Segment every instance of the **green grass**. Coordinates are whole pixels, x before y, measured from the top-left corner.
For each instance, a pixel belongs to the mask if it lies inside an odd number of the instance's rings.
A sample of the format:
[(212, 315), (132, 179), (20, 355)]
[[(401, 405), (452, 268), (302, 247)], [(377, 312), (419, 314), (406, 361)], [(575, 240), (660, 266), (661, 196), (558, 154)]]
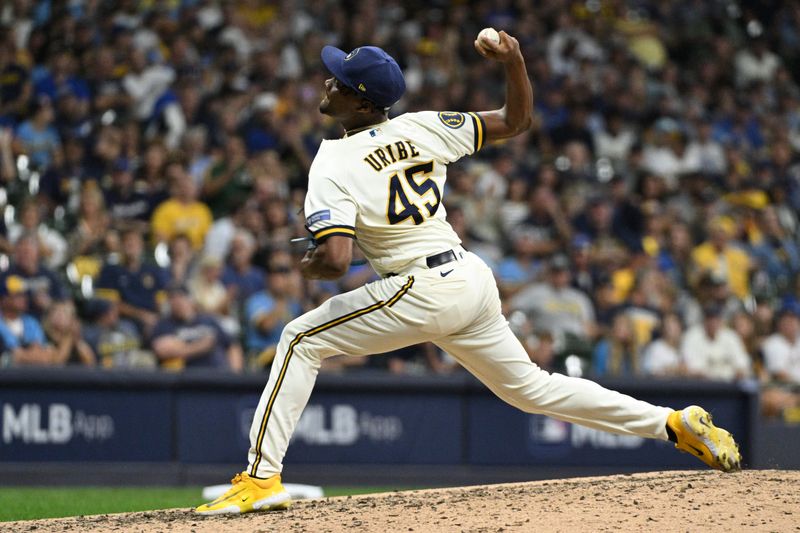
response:
[[(7, 521), (139, 511), (173, 508), (193, 507), (203, 503), (200, 487), (158, 488), (63, 487), (59, 488), (2, 487), (0, 491), (0, 522)], [(336, 496), (383, 492), (398, 490), (397, 487), (328, 487), (324, 489), (325, 496)]]

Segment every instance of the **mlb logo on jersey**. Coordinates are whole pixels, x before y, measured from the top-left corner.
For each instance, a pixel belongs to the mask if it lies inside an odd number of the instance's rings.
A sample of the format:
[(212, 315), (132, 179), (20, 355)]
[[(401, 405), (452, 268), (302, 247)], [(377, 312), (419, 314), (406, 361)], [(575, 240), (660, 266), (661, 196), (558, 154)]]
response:
[(440, 112), (438, 115), (441, 122), (450, 128), (455, 129), (460, 128), (464, 124), (465, 118), (462, 113), (446, 111), (444, 112)]
[(330, 220), (331, 216), (330, 210), (327, 209), (325, 210), (318, 211), (308, 216), (306, 220), (307, 226), (310, 226), (317, 222), (328, 220)]

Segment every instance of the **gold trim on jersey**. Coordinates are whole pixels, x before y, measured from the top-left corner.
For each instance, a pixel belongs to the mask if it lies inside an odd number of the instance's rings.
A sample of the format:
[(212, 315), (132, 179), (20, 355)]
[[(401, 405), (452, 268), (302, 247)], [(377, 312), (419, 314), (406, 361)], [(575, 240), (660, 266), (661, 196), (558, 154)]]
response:
[(474, 152), (478, 151), (482, 148), (484, 141), (485, 122), (481, 116), (474, 112), (468, 112), (468, 115), (470, 115), (473, 121), (474, 135)]
[(356, 237), (355, 230), (352, 226), (339, 225), (334, 226), (329, 226), (321, 229), (313, 233), (315, 241), (320, 244), (330, 237), (336, 235), (349, 237), (355, 239)]
[(262, 418), (259, 431), (255, 445), (256, 457), (250, 470), (250, 475), (255, 477), (262, 458), (261, 451), (268, 423), (274, 403), (285, 378), (289, 363), (294, 353), (294, 349), (303, 338), (312, 336), (374, 311), (387, 307), (391, 307), (410, 290), (414, 283), (414, 277), (410, 275), (407, 281), (390, 299), (379, 301), (371, 305), (327, 322), (321, 325), (300, 333), (296, 335), (289, 345), (286, 356), (284, 360), (275, 385)]

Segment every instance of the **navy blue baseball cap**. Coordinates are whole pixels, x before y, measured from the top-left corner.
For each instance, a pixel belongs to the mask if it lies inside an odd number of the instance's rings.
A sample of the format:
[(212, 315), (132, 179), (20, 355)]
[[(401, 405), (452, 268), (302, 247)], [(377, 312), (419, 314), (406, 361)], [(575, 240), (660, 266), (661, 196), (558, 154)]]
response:
[(777, 317), (782, 317), (785, 315), (792, 315), (800, 318), (800, 303), (795, 299), (790, 297), (784, 300), (782, 304), (777, 313)]
[(349, 53), (328, 44), (322, 49), (321, 58), (327, 69), (340, 81), (368, 100), (379, 106), (386, 108), (390, 107), (400, 99), (404, 93), (406, 88), (404, 79), (401, 69), (395, 60), (381, 48), (373, 46), (365, 46), (357, 48)]

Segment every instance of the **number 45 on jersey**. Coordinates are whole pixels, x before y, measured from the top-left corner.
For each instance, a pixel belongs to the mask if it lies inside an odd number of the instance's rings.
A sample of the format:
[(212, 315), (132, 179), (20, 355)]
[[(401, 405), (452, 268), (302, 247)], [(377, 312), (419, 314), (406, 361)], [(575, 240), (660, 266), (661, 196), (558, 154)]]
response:
[[(441, 202), (441, 193), (435, 182), (426, 176), (432, 172), (434, 163), (430, 161), (407, 168), (402, 174), (402, 178), (396, 173), (389, 178), (389, 193), (387, 213), (387, 217), (390, 224), (398, 224), (411, 217), (416, 225), (421, 224), (424, 218), (434, 216)], [(431, 190), (435, 198), (434, 203), (426, 202), (422, 205), (427, 211), (427, 216), (423, 215), (417, 205), (409, 200), (403, 185), (403, 181), (421, 198)]]

